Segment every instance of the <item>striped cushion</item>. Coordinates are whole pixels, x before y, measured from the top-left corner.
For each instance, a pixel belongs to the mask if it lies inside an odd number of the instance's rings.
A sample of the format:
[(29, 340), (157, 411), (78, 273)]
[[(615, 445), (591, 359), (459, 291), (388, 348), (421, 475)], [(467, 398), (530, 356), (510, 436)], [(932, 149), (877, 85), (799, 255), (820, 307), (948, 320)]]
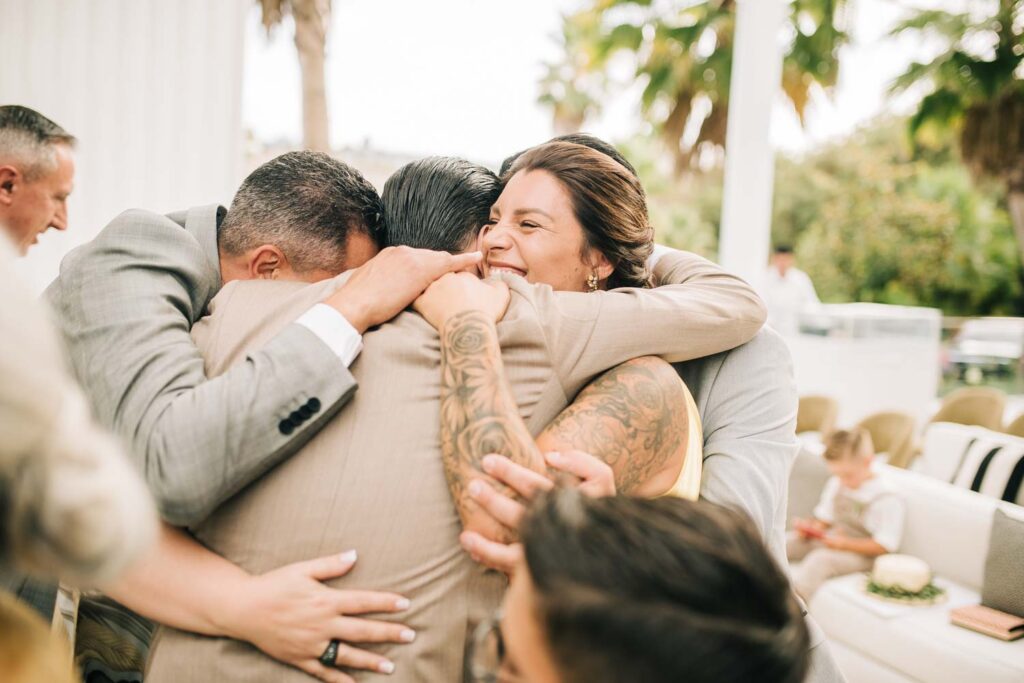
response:
[(952, 477), (952, 484), (995, 498), (1024, 506), (1024, 441), (1016, 439), (998, 439), (976, 438), (970, 440)]

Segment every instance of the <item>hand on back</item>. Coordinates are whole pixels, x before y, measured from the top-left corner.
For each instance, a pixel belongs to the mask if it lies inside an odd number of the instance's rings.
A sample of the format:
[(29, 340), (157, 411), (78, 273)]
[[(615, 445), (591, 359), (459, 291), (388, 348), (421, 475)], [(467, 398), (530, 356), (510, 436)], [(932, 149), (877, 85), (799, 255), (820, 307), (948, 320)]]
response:
[(344, 284), (323, 302), (339, 311), (358, 332), (363, 333), (369, 328), (389, 320), (413, 303), (431, 284), (444, 275), (461, 271), (480, 263), (482, 256), (479, 252), (455, 255), (443, 252), (405, 247), (388, 247), (356, 270)]
[(409, 601), (394, 593), (358, 590), (337, 590), (321, 583), (348, 574), (356, 560), (354, 551), (291, 564), (254, 577), (244, 587), (235, 612), (227, 617), (227, 630), (232, 637), (248, 641), (275, 659), (294, 666), (326, 683), (352, 683), (354, 678), (333, 667), (325, 666), (319, 659), (332, 639), (341, 640), (335, 665), (386, 673), (394, 671), (394, 665), (384, 657), (352, 645), (366, 643), (409, 643), (416, 634), (404, 624), (368, 619), (362, 615), (402, 612), (409, 607)]

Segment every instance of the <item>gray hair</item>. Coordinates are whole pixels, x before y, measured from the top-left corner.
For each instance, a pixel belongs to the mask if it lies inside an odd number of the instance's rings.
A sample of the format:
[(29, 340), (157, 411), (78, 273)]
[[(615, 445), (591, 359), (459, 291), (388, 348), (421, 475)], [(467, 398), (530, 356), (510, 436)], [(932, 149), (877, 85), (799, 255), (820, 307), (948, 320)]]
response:
[(320, 269), (340, 271), (343, 266), (348, 237), (351, 231), (362, 232), (380, 246), (384, 226), (382, 201), (375, 189), (356, 169), (324, 153), (298, 150), (281, 155), (261, 165), (243, 181), (218, 231), (218, 248), (230, 255), (238, 255), (262, 244), (273, 244), (283, 251), (297, 272)]
[(73, 148), (77, 139), (57, 124), (36, 111), (19, 105), (0, 106), (0, 159), (18, 162), (26, 179), (30, 181), (54, 171), (57, 167), (56, 145), (64, 145)]

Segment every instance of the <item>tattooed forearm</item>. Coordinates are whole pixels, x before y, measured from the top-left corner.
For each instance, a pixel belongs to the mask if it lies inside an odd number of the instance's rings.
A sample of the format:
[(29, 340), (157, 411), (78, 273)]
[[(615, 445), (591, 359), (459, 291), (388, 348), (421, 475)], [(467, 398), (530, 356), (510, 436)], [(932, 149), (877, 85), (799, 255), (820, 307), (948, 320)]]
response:
[(544, 450), (576, 449), (587, 452), (603, 460), (614, 469), (617, 489), (623, 493), (658, 494), (669, 488), (681, 470), (688, 437), (687, 406), (682, 382), (670, 365), (657, 358), (639, 358), (613, 368), (587, 386), (567, 408), (547, 427), (537, 441)]
[[(469, 499), (466, 488), (473, 478), (484, 477), (481, 467), (482, 458), (489, 453), (501, 454), (524, 466), (543, 471), (543, 460), (533, 438), (520, 417), (517, 405), (505, 379), (494, 323), (486, 315), (472, 311), (456, 315), (445, 323), (441, 333), (441, 441), (443, 461), (448, 484), (464, 525), (468, 528), (486, 524), (485, 534), (498, 540), (510, 540), (506, 533)], [(491, 484), (511, 495), (511, 491), (491, 480)]]

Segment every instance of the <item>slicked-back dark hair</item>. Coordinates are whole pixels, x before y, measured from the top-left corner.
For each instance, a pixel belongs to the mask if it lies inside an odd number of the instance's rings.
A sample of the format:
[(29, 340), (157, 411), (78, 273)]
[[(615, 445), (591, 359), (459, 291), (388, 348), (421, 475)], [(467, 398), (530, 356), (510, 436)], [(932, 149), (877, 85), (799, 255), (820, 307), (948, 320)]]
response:
[(389, 177), (383, 188), (382, 198), (387, 226), (386, 245), (391, 246), (401, 245), (457, 253), (465, 250), (488, 219), (491, 207), (500, 193), (501, 185), (496, 175), (487, 168), (459, 158), (434, 156), (408, 163)]
[[(607, 155), (621, 165), (635, 177), (639, 177), (637, 172), (627, 159), (621, 154), (615, 146), (595, 136), (584, 133), (574, 133), (555, 137), (547, 142), (567, 142), (585, 146)], [(516, 160), (523, 154), (530, 150), (523, 150), (506, 158), (501, 165), (500, 174), (503, 178)]]
[(383, 208), (378, 193), (358, 170), (327, 154), (309, 151), (296, 151), (281, 155), (261, 165), (243, 181), (218, 232), (219, 249), (230, 255), (237, 255), (262, 244), (274, 244), (283, 251), (296, 271), (301, 272), (318, 269), (341, 271), (345, 266), (345, 250), (349, 234), (353, 231), (367, 234), (378, 246), (382, 243), (384, 229)]
[(8, 157), (16, 159), (23, 165), (21, 171), (29, 181), (57, 168), (57, 160), (54, 146), (60, 144), (73, 148), (77, 142), (75, 137), (51, 120), (35, 110), (19, 105), (0, 106), (0, 157)]
[(689, 683), (802, 683), (808, 664), (809, 636), (799, 607), (784, 573), (772, 559), (749, 518), (740, 513), (709, 503), (666, 497), (650, 500), (622, 496), (593, 499), (563, 488), (546, 495), (532, 504), (521, 530), (529, 574), (537, 594), (537, 612), (556, 664), (565, 683), (674, 683), (685, 680)]

